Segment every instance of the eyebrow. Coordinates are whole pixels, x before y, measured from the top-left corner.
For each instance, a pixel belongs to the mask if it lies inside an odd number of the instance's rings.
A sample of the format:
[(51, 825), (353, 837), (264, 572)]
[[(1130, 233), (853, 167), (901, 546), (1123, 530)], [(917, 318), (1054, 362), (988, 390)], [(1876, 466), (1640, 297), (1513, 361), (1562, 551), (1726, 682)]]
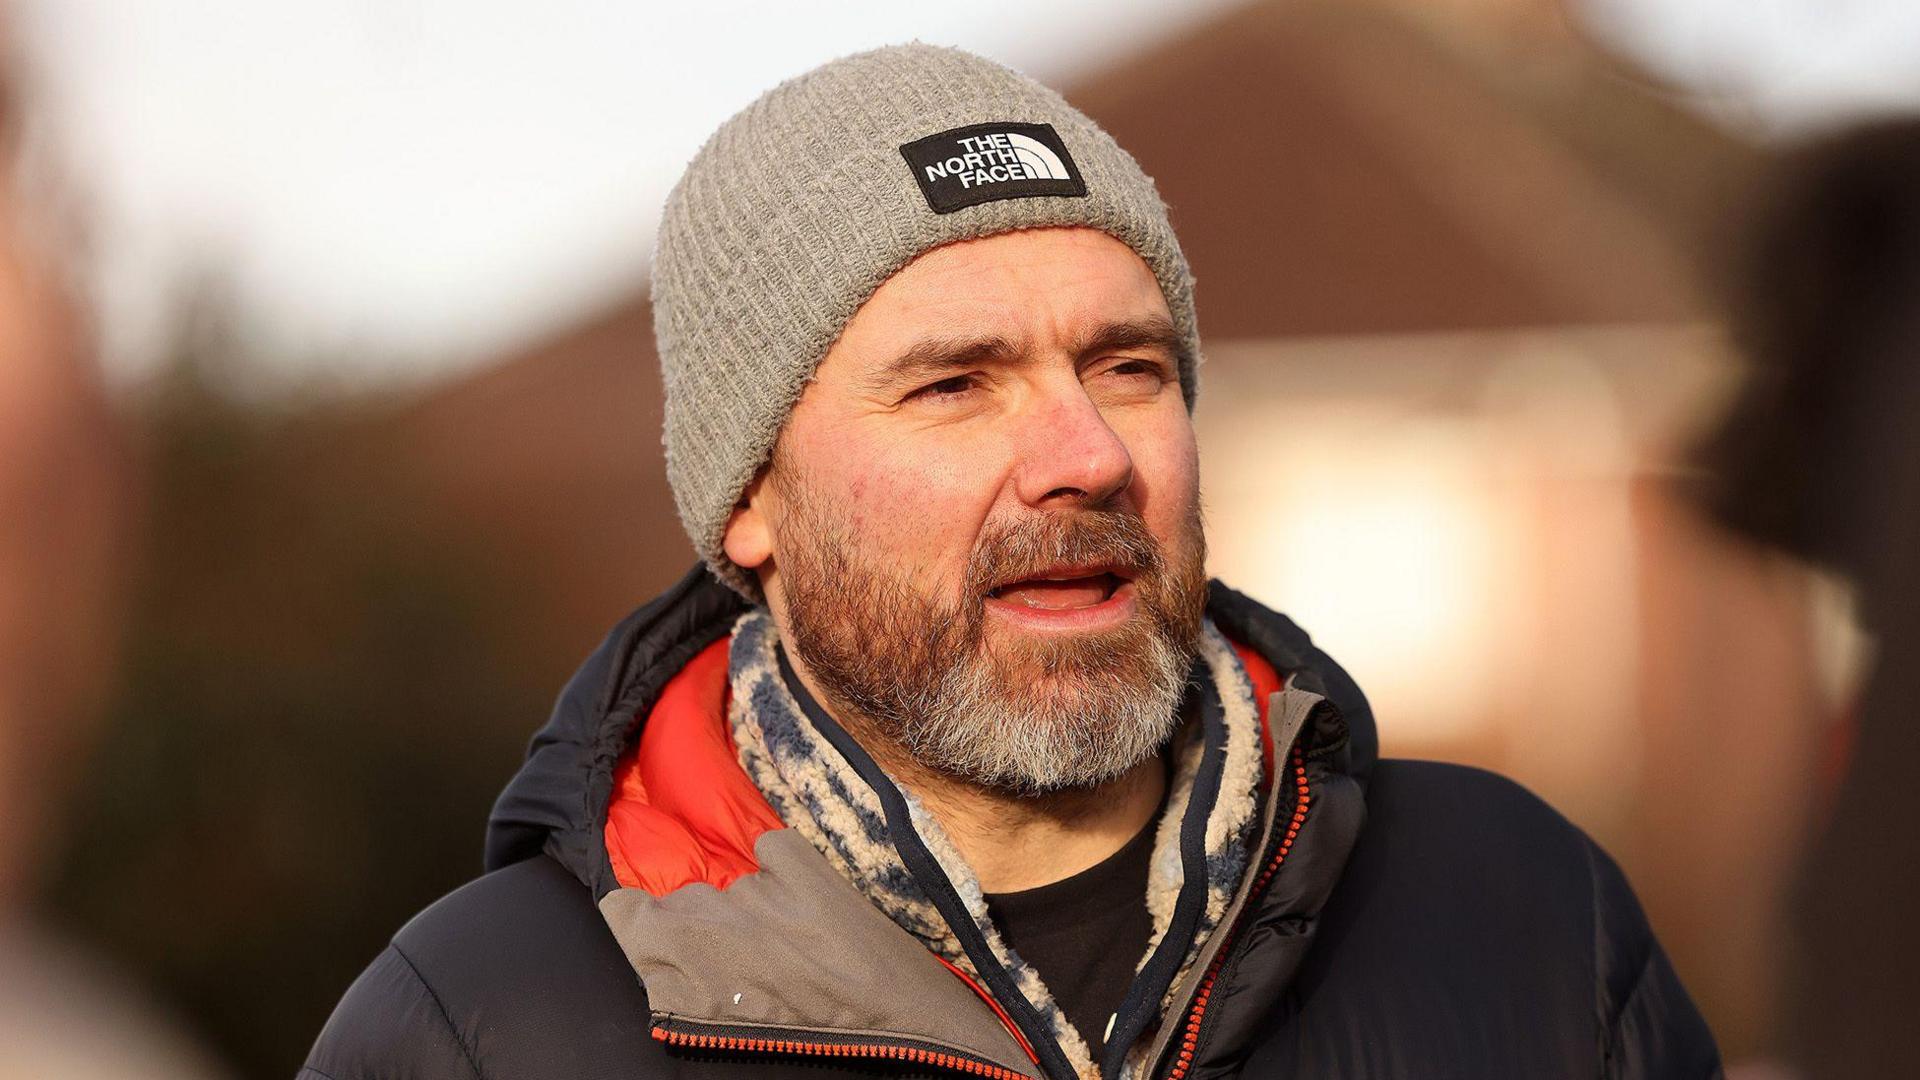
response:
[(1156, 314), (1137, 319), (1103, 324), (1084, 340), (1076, 351), (1076, 356), (1082, 359), (1100, 353), (1141, 349), (1161, 349), (1184, 368), (1188, 359), (1184, 339), (1168, 319)]
[(996, 334), (970, 338), (932, 338), (919, 341), (860, 381), (868, 392), (881, 392), (910, 383), (936, 378), (957, 370), (992, 364), (1008, 364), (1018, 362), (1026, 351), (1008, 338)]
[[(863, 388), (872, 393), (978, 366), (1023, 363), (1029, 351), (1019, 343), (998, 334), (966, 338), (929, 338), (916, 343), (861, 381)], [(1184, 340), (1169, 320), (1156, 314), (1137, 319), (1102, 323), (1072, 347), (1077, 361), (1105, 352), (1148, 348), (1163, 350), (1183, 368), (1187, 360)]]

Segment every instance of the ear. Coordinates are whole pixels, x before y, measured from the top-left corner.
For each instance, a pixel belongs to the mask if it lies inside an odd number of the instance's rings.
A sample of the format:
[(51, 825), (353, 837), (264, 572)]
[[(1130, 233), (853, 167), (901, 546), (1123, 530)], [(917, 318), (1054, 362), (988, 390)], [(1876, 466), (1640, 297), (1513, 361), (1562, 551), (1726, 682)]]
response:
[(749, 571), (756, 570), (773, 555), (772, 531), (764, 503), (762, 491), (766, 474), (764, 469), (748, 486), (742, 497), (730, 514), (723, 537), (723, 549), (732, 562)]

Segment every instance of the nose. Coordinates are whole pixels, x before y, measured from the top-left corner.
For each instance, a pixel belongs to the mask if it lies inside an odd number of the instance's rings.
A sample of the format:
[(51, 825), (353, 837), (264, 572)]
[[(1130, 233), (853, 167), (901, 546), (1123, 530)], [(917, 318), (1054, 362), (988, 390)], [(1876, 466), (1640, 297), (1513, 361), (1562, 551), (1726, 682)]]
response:
[(1022, 424), (1018, 438), (1019, 460), (1016, 487), (1021, 500), (1039, 509), (1104, 506), (1117, 498), (1133, 483), (1133, 460), (1123, 440), (1076, 382), (1071, 388), (1048, 396)]

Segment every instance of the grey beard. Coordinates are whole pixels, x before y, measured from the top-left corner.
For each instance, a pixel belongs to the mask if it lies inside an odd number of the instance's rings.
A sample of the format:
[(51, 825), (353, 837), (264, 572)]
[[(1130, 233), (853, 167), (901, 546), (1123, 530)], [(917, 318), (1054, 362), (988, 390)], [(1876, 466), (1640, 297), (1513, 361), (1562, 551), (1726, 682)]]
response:
[[(960, 662), (947, 665), (931, 691), (898, 711), (916, 719), (887, 725), (889, 734), (922, 766), (991, 790), (1025, 795), (1096, 787), (1109, 782), (1160, 751), (1173, 734), (1192, 658), (1157, 633), (1149, 638), (1144, 656), (1091, 646), (1075, 693), (1020, 694), (993, 664)], [(1133, 667), (1124, 678), (1117, 674), (1122, 664)]]
[[(817, 497), (787, 480), (782, 489), (790, 510), (779, 540), (790, 644), (850, 728), (878, 736), (930, 771), (1000, 793), (1030, 795), (1097, 787), (1126, 773), (1164, 747), (1179, 722), (1178, 709), (1199, 640), (1205, 597), (1203, 544), (1196, 512), (1185, 557), (1171, 565), (1137, 514), (1106, 510), (1058, 511), (989, 532), (970, 561), (967, 586), (953, 605), (923, 595), (879, 560), (866, 560)], [(1108, 633), (1021, 645), (1006, 656), (985, 638), (985, 584), (1061, 562), (1110, 562), (1134, 568), (1136, 598), (1143, 617)]]

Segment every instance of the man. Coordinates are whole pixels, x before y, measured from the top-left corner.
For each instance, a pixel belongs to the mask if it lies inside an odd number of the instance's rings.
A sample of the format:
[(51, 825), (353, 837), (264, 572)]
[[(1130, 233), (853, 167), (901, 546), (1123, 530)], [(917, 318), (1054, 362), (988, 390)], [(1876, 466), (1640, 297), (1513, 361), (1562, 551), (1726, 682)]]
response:
[(918, 45), (850, 56), (776, 88), (718, 130), (668, 200), (654, 271), (655, 324), (667, 388), (667, 466), (681, 517), (706, 565), (626, 620), (578, 674), (492, 815), (487, 874), (414, 919), (348, 993), (311, 1054), (308, 1077), (977, 1075), (986, 1077), (1415, 1076), (1712, 1076), (1717, 1054), (1615, 866), (1580, 833), (1512, 784), (1470, 769), (1377, 760), (1372, 720), (1358, 688), (1288, 620), (1205, 578), (1192, 404), (1199, 356), (1191, 278), (1152, 183), (1103, 131), (1044, 87), (972, 55)]

